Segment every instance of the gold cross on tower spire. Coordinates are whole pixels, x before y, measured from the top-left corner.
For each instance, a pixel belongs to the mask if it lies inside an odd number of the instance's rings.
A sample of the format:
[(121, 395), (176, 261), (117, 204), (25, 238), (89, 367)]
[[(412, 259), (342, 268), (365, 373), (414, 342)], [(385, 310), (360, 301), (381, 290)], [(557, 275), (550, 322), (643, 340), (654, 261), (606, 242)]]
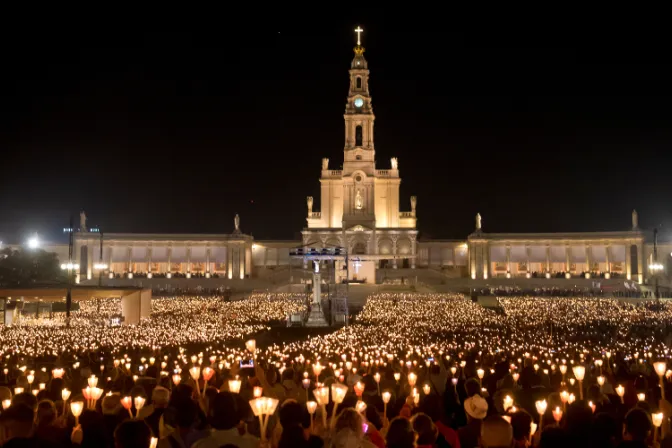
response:
[(363, 30), (359, 25), (355, 30), (355, 31), (357, 34), (357, 45), (360, 46), (361, 46), (361, 34), (363, 31)]

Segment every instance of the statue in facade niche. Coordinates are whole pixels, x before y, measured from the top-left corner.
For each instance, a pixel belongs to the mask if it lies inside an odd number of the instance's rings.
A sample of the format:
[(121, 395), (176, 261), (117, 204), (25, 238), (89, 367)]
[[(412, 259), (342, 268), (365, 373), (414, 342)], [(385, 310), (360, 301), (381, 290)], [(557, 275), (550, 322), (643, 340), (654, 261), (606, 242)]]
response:
[(396, 157), (392, 157), (391, 160), (391, 169), (396, 170), (398, 169), (398, 160)]
[(357, 189), (356, 193), (355, 202), (355, 208), (359, 210), (363, 209), (363, 199), (361, 194), (361, 190)]
[(308, 213), (312, 213), (313, 207), (313, 198), (312, 196), (308, 196), (307, 199), (307, 203)]
[(322, 170), (328, 170), (329, 160), (328, 158), (323, 158), (322, 161)]
[(81, 210), (80, 215), (80, 231), (83, 232), (87, 232), (86, 221), (87, 221), (87, 217), (85, 212)]

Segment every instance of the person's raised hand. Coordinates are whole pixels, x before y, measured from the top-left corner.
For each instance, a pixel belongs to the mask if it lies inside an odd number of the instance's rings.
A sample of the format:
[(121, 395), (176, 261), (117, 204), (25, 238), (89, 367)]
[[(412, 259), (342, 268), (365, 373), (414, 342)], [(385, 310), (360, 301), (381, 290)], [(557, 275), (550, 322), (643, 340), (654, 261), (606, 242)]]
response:
[(73, 430), (71, 434), (71, 442), (74, 444), (80, 445), (82, 443), (83, 437), (83, 432), (81, 426), (82, 425), (77, 425), (77, 426), (73, 428)]

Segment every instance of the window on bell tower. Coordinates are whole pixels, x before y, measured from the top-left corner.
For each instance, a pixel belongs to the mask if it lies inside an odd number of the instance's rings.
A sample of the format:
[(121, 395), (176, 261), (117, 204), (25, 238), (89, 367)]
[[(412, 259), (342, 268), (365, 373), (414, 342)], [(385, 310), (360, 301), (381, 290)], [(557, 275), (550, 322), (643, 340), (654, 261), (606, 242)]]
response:
[(362, 127), (361, 125), (357, 125), (355, 131), (355, 146), (359, 147), (363, 145), (363, 136)]
[(362, 85), (362, 81), (361, 77), (357, 77), (356, 80), (356, 87), (357, 89), (361, 89)]

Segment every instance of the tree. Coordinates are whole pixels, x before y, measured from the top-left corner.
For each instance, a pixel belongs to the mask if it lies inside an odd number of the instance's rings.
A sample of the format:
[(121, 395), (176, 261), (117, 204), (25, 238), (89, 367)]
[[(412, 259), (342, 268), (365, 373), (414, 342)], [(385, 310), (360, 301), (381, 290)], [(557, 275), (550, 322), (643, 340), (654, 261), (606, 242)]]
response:
[(18, 250), (7, 248), (0, 251), (0, 286), (30, 286), (36, 284), (60, 282), (66, 281), (60, 268), (56, 254), (40, 250)]

